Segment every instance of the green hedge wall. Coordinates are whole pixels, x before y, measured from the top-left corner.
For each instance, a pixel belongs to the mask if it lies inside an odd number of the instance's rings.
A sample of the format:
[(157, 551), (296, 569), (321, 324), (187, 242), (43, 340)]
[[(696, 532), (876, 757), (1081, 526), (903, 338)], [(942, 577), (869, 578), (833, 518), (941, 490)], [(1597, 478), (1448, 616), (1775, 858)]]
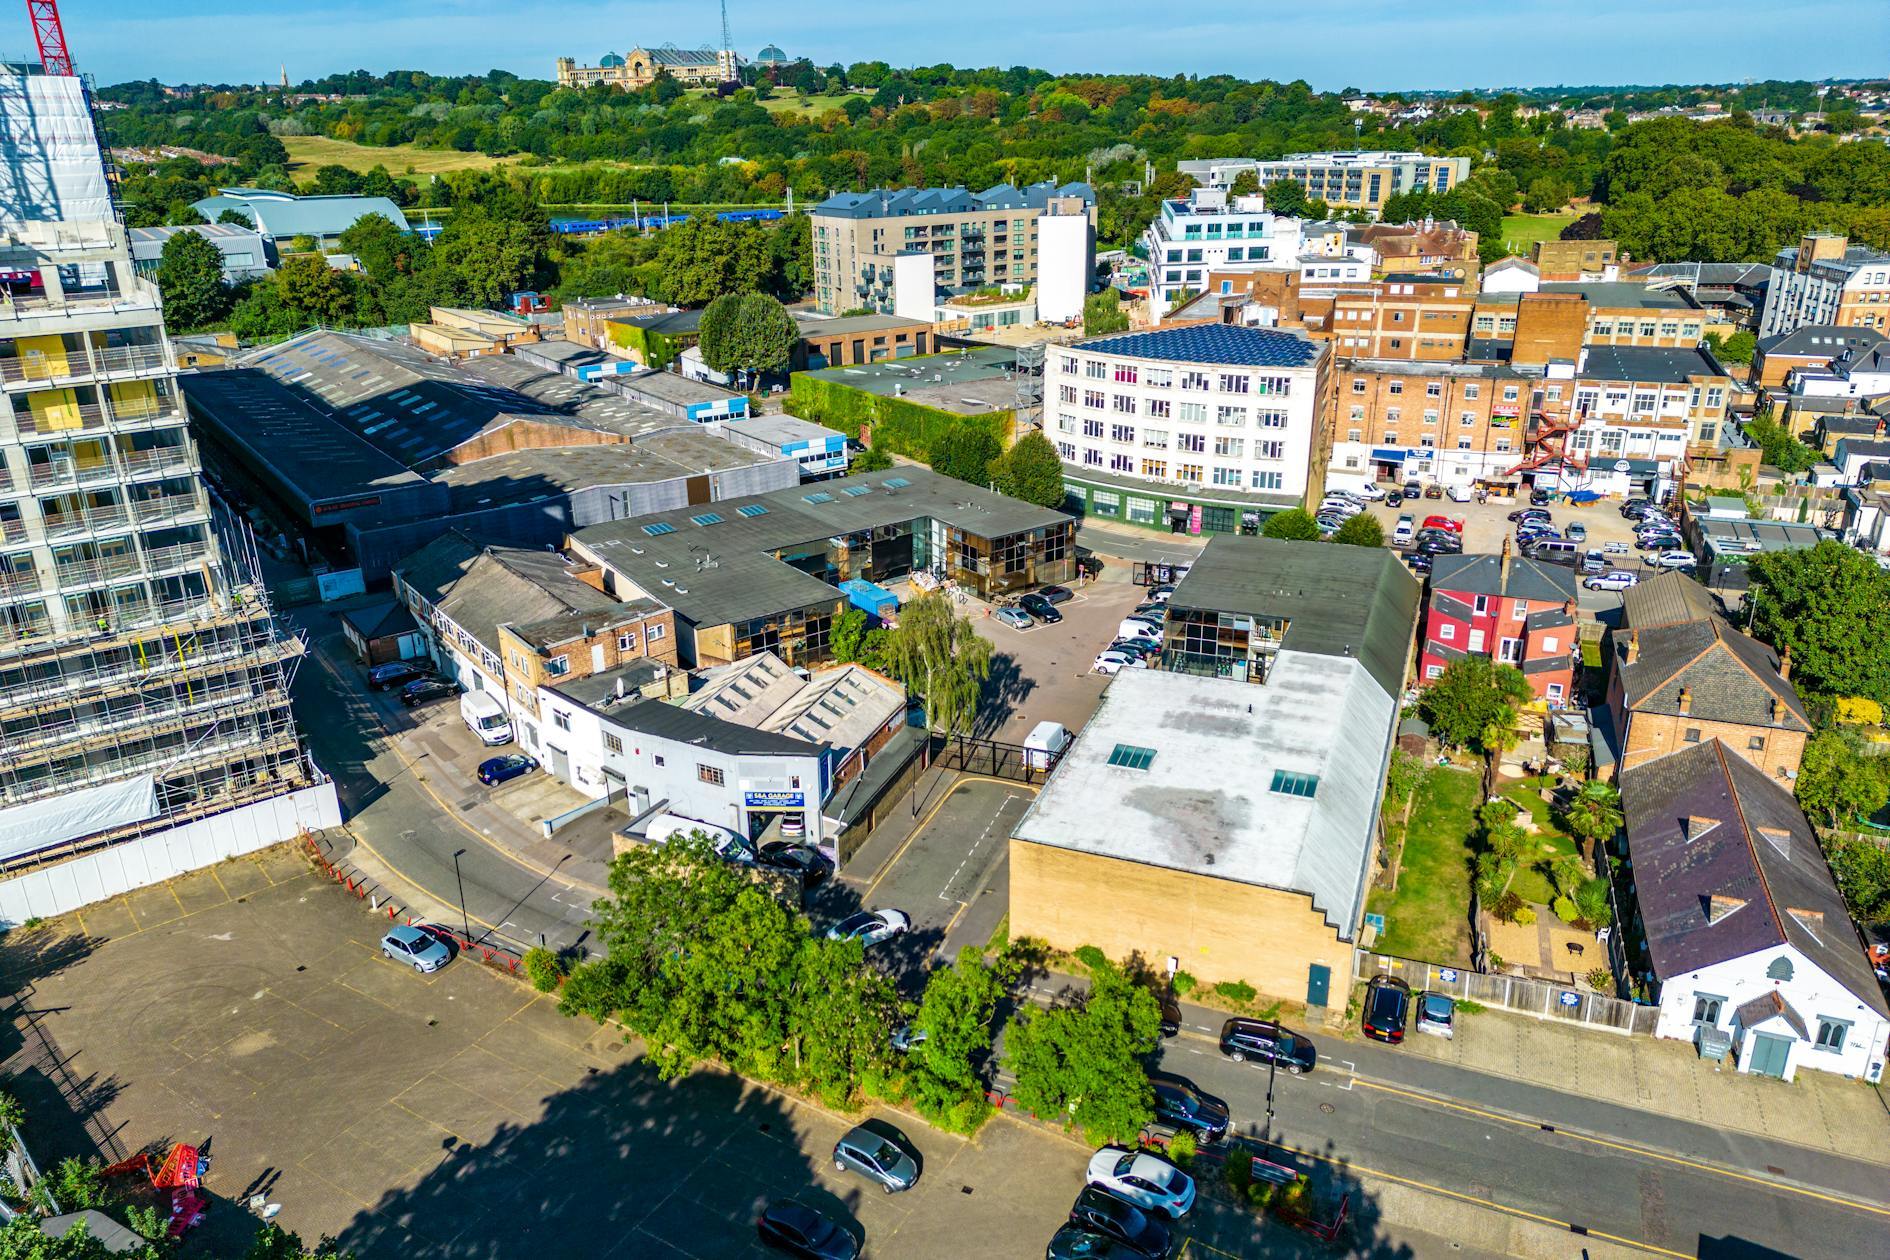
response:
[(637, 354), (646, 367), (661, 371), (677, 358), (680, 352), (674, 340), (636, 325), (613, 323), (608, 324), (609, 335), (614, 344), (631, 350)]
[(940, 435), (957, 424), (973, 424), (987, 429), (1003, 448), (1010, 444), (1014, 426), (1013, 413), (1007, 409), (969, 417), (889, 395), (874, 394), (840, 382), (802, 373), (792, 376), (788, 406), (791, 414), (858, 437), (863, 423), (872, 425), (872, 446), (920, 460), (929, 460), (929, 451)]

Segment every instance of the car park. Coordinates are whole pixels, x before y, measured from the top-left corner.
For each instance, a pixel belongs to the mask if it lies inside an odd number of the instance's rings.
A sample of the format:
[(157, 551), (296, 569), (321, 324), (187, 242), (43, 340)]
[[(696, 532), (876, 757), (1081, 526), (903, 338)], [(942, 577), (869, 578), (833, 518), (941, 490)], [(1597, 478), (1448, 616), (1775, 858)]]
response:
[(461, 689), (457, 683), (447, 679), (435, 677), (424, 677), (410, 682), (403, 686), (399, 694), (400, 703), (410, 708), (459, 694)]
[(535, 758), (521, 754), (510, 754), (488, 759), (479, 765), (477, 775), (480, 782), (488, 786), (496, 786), (537, 769), (539, 764)]
[(998, 606), (993, 609), (992, 614), (994, 619), (1006, 625), (1019, 630), (1028, 629), (1035, 625), (1035, 621), (1021, 608), (1010, 606)]
[(412, 661), (396, 661), (374, 666), (368, 672), (368, 685), (372, 690), (385, 691), (400, 687), (418, 679), (438, 676), (432, 670)]
[(862, 910), (842, 920), (828, 931), (827, 938), (831, 940), (858, 939), (868, 948), (905, 933), (910, 928), (910, 919), (905, 913), (894, 909)]
[(1461, 535), (1465, 523), (1460, 519), (1435, 514), (1426, 517), (1421, 525), (1421, 529), (1442, 529)]
[(757, 1220), (757, 1235), (760, 1242), (769, 1247), (806, 1260), (856, 1260), (860, 1253), (859, 1241), (836, 1223), (816, 1210), (793, 1200), (776, 1200), (766, 1207)]
[(1274, 1064), (1294, 1075), (1311, 1071), (1317, 1063), (1316, 1052), (1311, 1042), (1283, 1028), (1274, 1021), (1235, 1017), (1227, 1020), (1222, 1027), (1219, 1044), (1222, 1053), (1232, 1061)]
[(810, 891), (826, 881), (833, 873), (833, 862), (818, 850), (790, 839), (765, 842), (756, 853), (756, 863), (763, 867), (799, 875), (804, 889)]
[(381, 953), (390, 960), (412, 966), (418, 972), (424, 974), (436, 971), (452, 958), (452, 949), (431, 933), (417, 926), (401, 925), (391, 929), (381, 940)]
[(1584, 585), (1590, 590), (1603, 591), (1623, 591), (1638, 585), (1639, 579), (1636, 574), (1623, 570), (1611, 570), (1585, 579)]
[(1415, 536), (1415, 525), (1413, 517), (1407, 513), (1399, 516), (1395, 525), (1392, 536), (1392, 542), (1396, 545), (1402, 546), (1410, 544)]
[(1571, 522), (1564, 531), (1564, 536), (1574, 542), (1581, 543), (1587, 541), (1587, 531), (1584, 524), (1580, 522)]
[(1036, 593), (1054, 604), (1060, 604), (1074, 599), (1074, 593), (1068, 588), (1058, 585), (1047, 585), (1040, 588)]
[(1657, 568), (1672, 570), (1691, 571), (1697, 567), (1697, 559), (1691, 552), (1676, 549), (1661, 551), (1650, 559)]
[(894, 1193), (910, 1189), (920, 1179), (921, 1157), (917, 1149), (901, 1131), (891, 1124), (877, 1118), (864, 1120), (841, 1137), (834, 1148), (833, 1157), (836, 1170), (857, 1172), (880, 1185), (885, 1192)]
[(1454, 1039), (1454, 1000), (1448, 995), (1425, 990), (1418, 997), (1415, 1004), (1417, 1029), (1421, 1033), (1439, 1036), (1448, 1039)]
[(1104, 676), (1112, 676), (1124, 669), (1144, 669), (1149, 668), (1147, 658), (1142, 655), (1114, 649), (1109, 649), (1097, 655), (1092, 665), (1093, 671)]
[(1196, 1189), (1193, 1179), (1179, 1168), (1157, 1154), (1112, 1145), (1103, 1147), (1092, 1156), (1085, 1174), (1089, 1185), (1099, 1187), (1149, 1213), (1162, 1215), (1173, 1221), (1184, 1215), (1194, 1206)]
[(1231, 1116), (1226, 1103), (1201, 1091), (1184, 1078), (1166, 1073), (1151, 1073), (1150, 1078), (1155, 1096), (1155, 1112), (1158, 1121), (1172, 1128), (1189, 1131), (1202, 1143), (1216, 1143), (1227, 1134)]
[(1050, 1240), (1046, 1250), (1046, 1260), (1141, 1260), (1141, 1253), (1111, 1236), (1093, 1231), (1075, 1223), (1064, 1223)]
[(1086, 1186), (1079, 1194), (1071, 1210), (1069, 1221), (1092, 1232), (1112, 1236), (1148, 1260), (1167, 1260), (1173, 1253), (1173, 1240), (1168, 1226), (1132, 1203), (1096, 1186)]
[(1411, 1002), (1411, 990), (1406, 982), (1382, 973), (1373, 977), (1367, 987), (1362, 1018), (1362, 1030), (1367, 1037), (1390, 1044), (1400, 1044), (1404, 1039)]
[(1018, 601), (1019, 606), (1030, 615), (1048, 624), (1060, 623), (1063, 618), (1052, 602), (1037, 593), (1023, 595)]

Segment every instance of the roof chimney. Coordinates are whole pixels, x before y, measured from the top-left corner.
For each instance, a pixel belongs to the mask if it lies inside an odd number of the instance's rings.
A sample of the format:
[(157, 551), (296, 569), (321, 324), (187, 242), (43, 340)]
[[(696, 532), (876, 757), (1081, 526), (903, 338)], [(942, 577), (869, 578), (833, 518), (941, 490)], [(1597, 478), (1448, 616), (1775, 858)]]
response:
[(1710, 896), (1708, 910), (1708, 924), (1716, 924), (1746, 904), (1744, 899), (1718, 894)]
[(1678, 709), (1680, 714), (1685, 715), (1690, 714), (1692, 695), (1689, 687), (1681, 686), (1678, 697)]
[(1789, 643), (1780, 649), (1779, 657), (1778, 674), (1782, 680), (1790, 680), (1791, 665)]
[(1639, 650), (1638, 637), (1638, 630), (1634, 630), (1629, 633), (1625, 651), (1624, 662), (1631, 665), (1637, 663)]
[(1500, 577), (1499, 594), (1506, 594), (1508, 585), (1512, 557), (1511, 540), (1505, 535), (1502, 547), (1500, 559)]

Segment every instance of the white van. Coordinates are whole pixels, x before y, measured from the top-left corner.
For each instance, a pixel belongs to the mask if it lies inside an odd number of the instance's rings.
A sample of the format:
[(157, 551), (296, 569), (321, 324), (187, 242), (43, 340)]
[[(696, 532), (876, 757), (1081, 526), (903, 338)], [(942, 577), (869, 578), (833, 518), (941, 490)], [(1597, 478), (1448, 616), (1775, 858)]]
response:
[(488, 746), (509, 743), (514, 738), (506, 708), (491, 693), (475, 690), (463, 693), (460, 700), (461, 715), (467, 726)]
[(1036, 769), (1045, 769), (1072, 743), (1072, 736), (1064, 726), (1053, 721), (1044, 721), (1036, 725), (1025, 740), (1025, 761), (1027, 766)]
[(645, 828), (645, 838), (649, 844), (658, 845), (699, 832), (707, 836), (713, 849), (719, 854), (737, 861), (753, 862), (754, 856), (753, 847), (747, 839), (729, 828), (704, 821), (670, 813), (663, 813), (653, 818)]

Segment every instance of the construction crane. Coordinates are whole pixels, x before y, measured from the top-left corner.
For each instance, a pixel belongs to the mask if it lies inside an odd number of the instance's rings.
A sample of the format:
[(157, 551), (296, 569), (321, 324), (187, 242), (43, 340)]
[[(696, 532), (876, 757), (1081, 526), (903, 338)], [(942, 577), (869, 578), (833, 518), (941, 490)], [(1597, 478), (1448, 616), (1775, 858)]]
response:
[(44, 74), (51, 76), (72, 77), (76, 73), (66, 42), (56, 0), (26, 0)]

